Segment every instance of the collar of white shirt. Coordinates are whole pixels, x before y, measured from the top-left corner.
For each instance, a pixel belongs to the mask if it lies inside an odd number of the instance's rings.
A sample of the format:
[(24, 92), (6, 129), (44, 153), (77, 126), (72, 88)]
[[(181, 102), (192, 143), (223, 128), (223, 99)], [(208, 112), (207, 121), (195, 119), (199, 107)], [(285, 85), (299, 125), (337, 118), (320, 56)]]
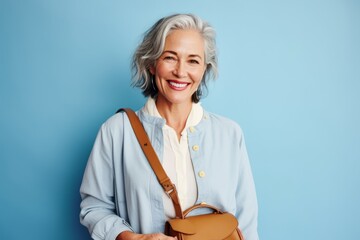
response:
[[(196, 126), (201, 120), (203, 116), (203, 109), (200, 103), (192, 103), (192, 108), (190, 113), (187, 119), (185, 127), (181, 134), (186, 134), (186, 131), (188, 127), (192, 126)], [(157, 109), (155, 100), (153, 98), (149, 97), (143, 109), (145, 113), (146, 113), (152, 116), (162, 118)], [(170, 126), (164, 125), (164, 129)]]

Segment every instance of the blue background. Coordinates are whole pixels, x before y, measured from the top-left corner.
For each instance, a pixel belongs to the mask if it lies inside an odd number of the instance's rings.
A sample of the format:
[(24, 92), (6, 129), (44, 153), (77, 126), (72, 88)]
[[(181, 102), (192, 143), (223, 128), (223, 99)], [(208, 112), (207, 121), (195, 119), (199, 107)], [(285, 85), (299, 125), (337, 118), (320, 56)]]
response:
[(0, 239), (90, 239), (86, 229), (80, 225), (78, 217), (80, 198), (78, 192), (84, 168), (99, 126), (120, 107), (140, 108), (145, 101), (138, 90), (130, 87), (130, 57), (143, 32), (162, 16), (178, 12), (193, 12), (207, 20), (217, 29), (220, 69), (219, 79), (210, 85), (209, 94), (202, 102), (208, 110), (235, 119), (244, 130), (257, 189), (259, 204), (259, 232), (261, 239), (277, 240), (318, 239), (359, 239), (360, 231), (360, 2), (355, 0), (315, 0), (293, 1), (279, 0), (229, 1), (172, 1), (154, 0), (150, 1), (44, 0), (1, 0), (0, 5), (0, 148), (0, 209)]

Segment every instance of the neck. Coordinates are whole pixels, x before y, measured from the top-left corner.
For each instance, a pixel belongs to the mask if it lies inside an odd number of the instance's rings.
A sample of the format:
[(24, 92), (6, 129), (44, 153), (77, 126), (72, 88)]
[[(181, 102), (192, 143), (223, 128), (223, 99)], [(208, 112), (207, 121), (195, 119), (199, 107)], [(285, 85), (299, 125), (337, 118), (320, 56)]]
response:
[(159, 113), (166, 121), (166, 124), (175, 130), (179, 140), (181, 136), (181, 133), (185, 127), (187, 119), (191, 111), (192, 107), (192, 103), (191, 101), (189, 102), (178, 104), (169, 103), (168, 101), (164, 101), (162, 98), (158, 98), (156, 102), (156, 106)]

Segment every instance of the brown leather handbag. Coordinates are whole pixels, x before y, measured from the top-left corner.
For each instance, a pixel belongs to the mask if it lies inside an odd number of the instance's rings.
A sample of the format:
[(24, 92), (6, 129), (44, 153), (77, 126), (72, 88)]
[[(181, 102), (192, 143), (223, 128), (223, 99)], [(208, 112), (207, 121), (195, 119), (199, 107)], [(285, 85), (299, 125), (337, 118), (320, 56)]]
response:
[[(234, 215), (229, 213), (225, 213), (213, 206), (205, 204), (198, 204), (182, 212), (176, 188), (167, 175), (164, 170), (140, 121), (134, 111), (130, 109), (120, 109), (119, 111), (125, 111), (128, 116), (132, 127), (142, 149), (160, 184), (172, 200), (175, 209), (176, 217), (167, 221), (165, 227), (165, 234), (169, 236), (176, 236), (178, 240), (245, 240), (238, 227), (238, 222)], [(188, 216), (191, 212), (200, 208), (207, 208), (212, 210), (212, 213), (192, 216)]]
[[(183, 218), (179, 218), (171, 219), (166, 223), (165, 228), (165, 233), (170, 236), (176, 236), (180, 240), (218, 240), (222, 239), (231, 240), (242, 240), (244, 239), (238, 227), (238, 223), (236, 218), (232, 214), (228, 213), (223, 213), (218, 209), (210, 205), (204, 204), (198, 204), (186, 210), (183, 215)], [(200, 215), (192, 216), (187, 217), (187, 214), (194, 210), (200, 208), (209, 208), (213, 210), (213, 213)]]

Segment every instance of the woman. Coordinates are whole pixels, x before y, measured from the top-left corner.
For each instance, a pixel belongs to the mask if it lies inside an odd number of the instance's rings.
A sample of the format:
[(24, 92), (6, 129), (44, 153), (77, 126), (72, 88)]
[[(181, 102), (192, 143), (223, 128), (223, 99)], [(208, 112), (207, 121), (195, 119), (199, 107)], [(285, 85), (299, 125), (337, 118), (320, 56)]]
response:
[[(182, 209), (186, 209), (198, 203), (205, 202), (235, 215), (246, 240), (258, 240), (257, 227), (257, 203), (255, 189), (249, 162), (241, 129), (235, 122), (217, 115), (205, 111), (199, 103), (202, 91), (210, 77), (216, 77), (217, 62), (214, 30), (210, 25), (194, 15), (177, 14), (159, 20), (145, 35), (144, 39), (135, 52), (133, 60), (134, 76), (134, 85), (141, 88), (148, 101), (137, 113), (165, 170), (177, 188)], [(164, 192), (157, 180), (135, 137), (128, 119), (124, 113), (118, 113), (106, 121), (102, 126), (98, 134), (85, 171), (80, 191), (82, 197), (80, 218), (82, 223), (88, 228), (93, 239), (119, 240), (144, 239), (176, 239), (162, 234), (166, 220), (175, 216), (174, 208), (170, 199)]]

